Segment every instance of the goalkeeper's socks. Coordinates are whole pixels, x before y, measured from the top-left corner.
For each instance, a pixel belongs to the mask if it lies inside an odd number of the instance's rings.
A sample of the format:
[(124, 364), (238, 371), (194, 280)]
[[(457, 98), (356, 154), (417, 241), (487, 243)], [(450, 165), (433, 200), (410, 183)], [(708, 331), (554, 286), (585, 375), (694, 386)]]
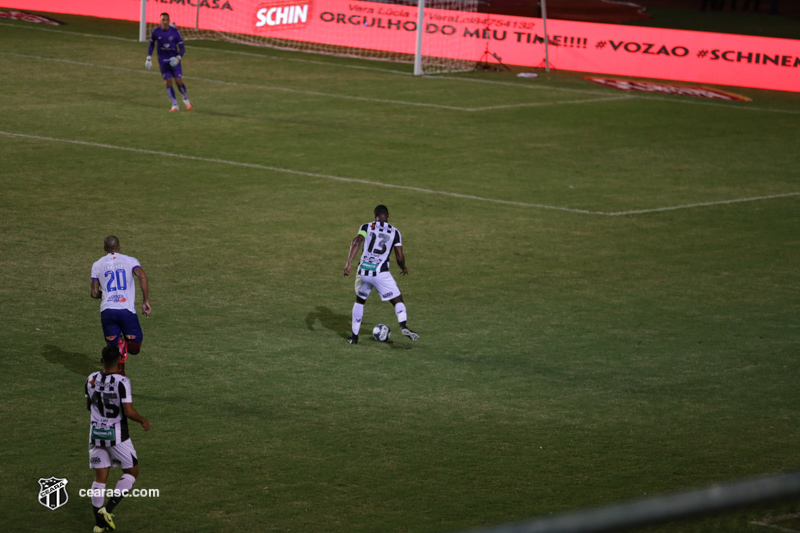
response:
[(178, 104), (176, 97), (175, 92), (173, 87), (168, 87), (166, 90), (171, 101), (173, 105), (173, 106), (177, 106)]
[(178, 86), (178, 87), (182, 95), (184, 100), (188, 100), (188, 96), (185, 84), (181, 85)]

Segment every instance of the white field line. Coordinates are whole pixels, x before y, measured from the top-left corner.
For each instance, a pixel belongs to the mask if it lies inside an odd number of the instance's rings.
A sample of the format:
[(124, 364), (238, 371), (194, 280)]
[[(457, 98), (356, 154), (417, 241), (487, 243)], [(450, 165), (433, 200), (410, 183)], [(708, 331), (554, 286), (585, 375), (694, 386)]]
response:
[[(569, 92), (602, 96), (610, 93), (597, 90), (556, 87), (539, 84), (507, 82), (464, 77), (446, 76), (424, 76), (424, 78), (459, 82), (478, 83), (534, 90), (548, 90), (556, 92)], [(206, 51), (247, 56), (270, 60), (278, 60), (298, 62), (354, 69), (374, 71), (407, 76), (412, 73), (396, 70), (373, 67), (335, 63), (317, 60), (270, 56), (248, 52), (211, 48), (193, 45), (192, 48)], [(781, 113), (788, 114), (800, 114), (800, 111), (774, 109), (759, 107), (720, 103), (713, 101), (692, 100), (687, 98), (669, 98), (639, 94), (627, 96), (632, 99), (639, 99), (652, 100), (678, 104), (699, 105), (748, 111)], [(25, 29), (52, 32), (81, 37), (110, 39), (139, 44), (138, 39), (132, 39), (113, 36), (79, 33), (43, 27), (22, 26), (10, 23), (0, 22), (0, 26), (6, 26), (18, 29)]]
[(95, 38), (100, 38), (130, 42), (138, 42), (138, 39), (133, 39), (107, 35), (103, 35), (80, 33), (70, 31), (60, 30), (45, 26), (37, 26), (19, 25), (6, 22), (0, 22), (0, 26), (5, 26), (16, 29), (34, 30), (65, 34), (75, 36)]
[(690, 105), (697, 105), (746, 111), (768, 112), (800, 115), (800, 110), (789, 110), (773, 109), (749, 106), (744, 106), (734, 103), (724, 103), (711, 100), (707, 100), (700, 98), (696, 98), (681, 100), (675, 100), (667, 97), (649, 96), (640, 93), (629, 95), (634, 98), (650, 101), (668, 102), (679, 103)]
[(626, 100), (633, 98), (632, 96), (626, 94), (622, 95), (615, 95), (589, 99), (571, 100), (547, 102), (537, 102), (492, 106), (476, 108), (471, 108), (470, 111), (481, 111), (502, 109), (526, 107), (534, 107), (559, 105), (576, 104), (593, 103), (609, 101)]
[(788, 197), (800, 195), (800, 191), (796, 192), (792, 192), (772, 195), (716, 201), (691, 204), (648, 209), (624, 211), (620, 212), (607, 212), (602, 214), (610, 216), (617, 216), (643, 214), (685, 209), (731, 204)]
[[(749, 111), (768, 112), (792, 114), (800, 114), (800, 111), (775, 109), (751, 106), (744, 106), (740, 104), (732, 103), (726, 103), (717, 101), (698, 98), (681, 98), (677, 96), (672, 98), (661, 96), (652, 95), (640, 92), (636, 93), (631, 93), (625, 92), (629, 99), (634, 99), (691, 105), (698, 105), (740, 110)], [(515, 83), (460, 77), (432, 76), (427, 76), (430, 78), (477, 83), (484, 83), (494, 85), (504, 85), (518, 88), (541, 89), (548, 89), (554, 91), (569, 92), (598, 95), (609, 95), (607, 91), (596, 91), (553, 87), (544, 85), (526, 85)]]
[[(300, 58), (269, 56), (265, 54), (259, 54), (251, 52), (213, 48), (192, 45), (192, 49), (205, 50), (203, 51), (247, 56), (270, 60), (285, 61), (315, 64), (328, 67), (345, 68), (359, 70), (375, 71), (405, 76), (413, 76), (413, 72), (372, 66), (354, 65), (343, 63), (339, 63), (328, 61), (316, 60)], [(338, 56), (328, 55), (328, 57), (341, 57), (346, 59), (365, 60), (369, 59), (349, 56)], [(377, 63), (383, 60), (376, 59)], [(294, 54), (299, 52), (292, 51)], [(318, 54), (322, 56), (327, 54)]]
[(616, 212), (606, 212), (586, 210), (532, 203), (510, 201), (463, 194), (380, 182), (354, 178), (349, 178), (320, 173), (316, 173), (258, 164), (203, 157), (92, 142), (57, 138), (0, 131), (0, 135), (11, 137), (43, 141), (64, 143), (175, 158), (234, 166), (244, 167), (302, 176), (316, 178), (406, 190), (418, 192), (506, 205), (554, 210), (593, 215), (610, 216), (616, 216), (644, 214), (683, 209), (721, 205), (779, 198), (800, 195), (800, 192), (795, 192), (773, 195), (684, 205), (659, 208)]
[(753, 521), (752, 524), (761, 526), (766, 527), (787, 533), (800, 533), (798, 530), (781, 527), (773, 524), (763, 522)]
[(759, 521), (751, 521), (752, 524), (775, 529), (788, 533), (800, 533), (800, 531), (793, 529), (782, 527), (775, 525), (776, 522), (780, 522), (786, 520), (800, 518), (800, 513), (796, 514), (784, 515)]
[(565, 92), (598, 95), (607, 95), (610, 91), (606, 90), (592, 89), (579, 89), (560, 87), (555, 87), (542, 84), (537, 82), (523, 83), (517, 83), (502, 81), (473, 78), (442, 75), (432, 75), (425, 78), (453, 81), (458, 81), (482, 84), (496, 85), (533, 90), (550, 90), (560, 92)]
[[(537, 106), (567, 105), (571, 104), (590, 103), (628, 99), (629, 95), (615, 96), (607, 96), (603, 98), (564, 101), (536, 102), (484, 107), (468, 107), (450, 106), (437, 104), (365, 97), (295, 89), (277, 86), (226, 81), (192, 76), (184, 76), (184, 79), (224, 85), (259, 89), (305, 95), (361, 101), (367, 102), (431, 108), (468, 112), (478, 112), (490, 110)], [(156, 72), (149, 72), (143, 69), (133, 69), (125, 67), (108, 66), (79, 61), (52, 58), (8, 52), (0, 52), (0, 55), (60, 63), (104, 69), (130, 72), (138, 74), (147, 74), (156, 75)]]
[(112, 145), (108, 144), (24, 134), (0, 131), (0, 135), (36, 140), (65, 143), (139, 153), (235, 166), (251, 168), (302, 176), (384, 187), (476, 200), (494, 203), (513, 205), (525, 207), (534, 207), (580, 213), (595, 214), (601, 215), (606, 213), (588, 211), (561, 207), (501, 200), (449, 192), (379, 182), (296, 170), (257, 164), (194, 156), (158, 151)]

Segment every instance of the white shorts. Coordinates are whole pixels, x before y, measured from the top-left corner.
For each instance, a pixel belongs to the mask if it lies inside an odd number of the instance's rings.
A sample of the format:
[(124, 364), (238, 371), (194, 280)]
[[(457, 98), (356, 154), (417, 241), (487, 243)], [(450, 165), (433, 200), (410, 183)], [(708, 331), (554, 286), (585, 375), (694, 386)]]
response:
[(355, 291), (357, 296), (364, 300), (370, 295), (373, 286), (381, 297), (382, 301), (388, 301), (401, 295), (400, 291), (393, 277), (390, 272), (382, 272), (374, 276), (363, 276), (357, 274), (355, 280)]
[(127, 439), (121, 443), (110, 447), (98, 447), (90, 443), (89, 446), (90, 468), (95, 469), (115, 467), (119, 467), (125, 470), (138, 465), (138, 458), (131, 439)]

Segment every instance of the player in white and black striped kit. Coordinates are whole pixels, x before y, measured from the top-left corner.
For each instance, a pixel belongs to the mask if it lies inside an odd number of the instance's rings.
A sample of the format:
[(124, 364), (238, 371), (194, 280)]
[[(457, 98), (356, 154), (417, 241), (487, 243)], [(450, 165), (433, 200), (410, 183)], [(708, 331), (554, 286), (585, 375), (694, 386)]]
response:
[[(145, 431), (150, 430), (151, 424), (136, 411), (132, 404), (130, 380), (119, 373), (121, 355), (116, 345), (107, 345), (102, 352), (103, 372), (93, 372), (87, 379), (85, 386), (86, 407), (91, 413), (89, 444), (90, 467), (95, 470), (95, 481), (92, 486), (91, 498), (96, 522), (94, 533), (115, 529), (112, 511), (133, 486), (138, 476), (138, 457), (129, 436), (128, 419), (140, 423)], [(116, 485), (114, 494), (104, 506), (105, 490), (109, 471), (112, 466), (122, 467), (123, 475)]]
[(363, 244), (364, 248), (357, 270), (355, 284), (356, 300), (352, 312), (352, 335), (346, 340), (351, 344), (357, 344), (365, 302), (374, 287), (383, 301), (389, 301), (393, 304), (402, 334), (414, 340), (419, 340), (419, 335), (407, 327), (407, 311), (400, 291), (393, 277), (389, 271), (390, 261), (390, 253), (394, 250), (397, 263), (403, 276), (408, 274), (403, 253), (401, 235), (399, 231), (388, 223), (389, 213), (387, 206), (379, 205), (374, 209), (375, 221), (361, 226), (357, 235), (351, 243), (348, 257), (344, 270), (344, 276), (349, 276), (353, 260)]

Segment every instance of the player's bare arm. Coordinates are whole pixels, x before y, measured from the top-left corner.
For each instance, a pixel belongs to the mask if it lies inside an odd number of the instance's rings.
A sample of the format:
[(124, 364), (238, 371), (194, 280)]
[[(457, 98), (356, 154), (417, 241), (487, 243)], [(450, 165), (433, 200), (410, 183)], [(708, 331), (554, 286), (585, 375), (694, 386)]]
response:
[(364, 235), (358, 234), (352, 241), (350, 246), (348, 258), (346, 264), (344, 268), (344, 275), (345, 277), (349, 275), (351, 268), (352, 262), (355, 257), (359, 251), (363, 242), (365, 241)]
[(145, 431), (149, 431), (152, 425), (143, 417), (138, 413), (131, 403), (124, 403), (123, 406), (124, 411), (127, 418), (141, 424)]
[(142, 310), (146, 317), (151, 313), (151, 307), (149, 301), (149, 285), (147, 277), (143, 269), (140, 267), (134, 270), (134, 275), (136, 275), (139, 281), (139, 284), (143, 294), (143, 299)]
[(401, 245), (399, 245), (394, 247), (395, 254), (396, 260), (398, 266), (401, 270), (402, 275), (408, 275), (408, 270), (405, 265), (405, 259)]
[(90, 288), (90, 294), (93, 299), (98, 299), (102, 298), (102, 292), (100, 284), (98, 280), (92, 280)]

